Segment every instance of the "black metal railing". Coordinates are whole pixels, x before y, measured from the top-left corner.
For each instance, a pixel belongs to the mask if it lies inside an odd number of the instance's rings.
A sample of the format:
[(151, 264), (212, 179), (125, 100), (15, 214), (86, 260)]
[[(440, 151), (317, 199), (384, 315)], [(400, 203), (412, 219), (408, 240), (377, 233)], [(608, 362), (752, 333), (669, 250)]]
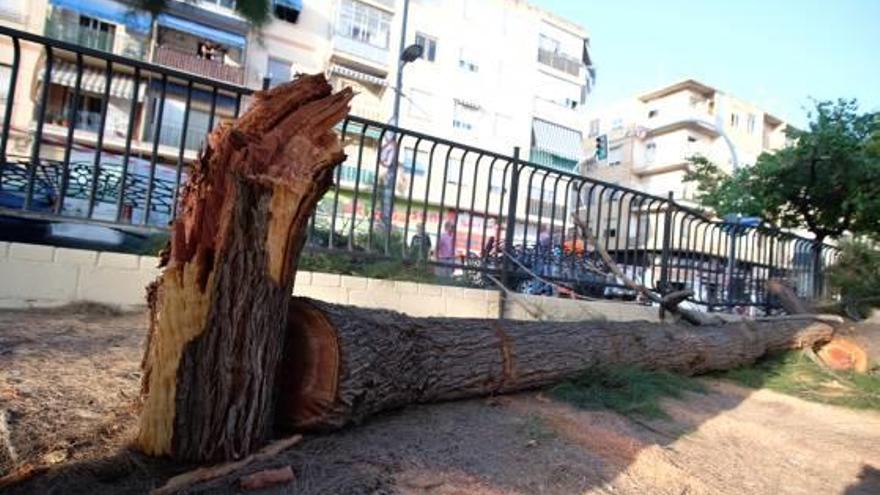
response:
[[(695, 292), (691, 302), (712, 310), (752, 307), (769, 312), (778, 306), (763, 287), (768, 278), (784, 278), (804, 299), (823, 296), (823, 272), (836, 256), (836, 249), (768, 226), (752, 227), (718, 222), (674, 201), (524, 160), (517, 149), (508, 155), (350, 115), (338, 128), (348, 158), (336, 171), (334, 186), (321, 200), (309, 226), (309, 248), (422, 262), (441, 277), (460, 278), (473, 285), (490, 287), (499, 281), (520, 292), (554, 294), (562, 288), (590, 297), (633, 298), (637, 295), (613, 274), (599, 254), (600, 246), (632, 280), (663, 293), (687, 287)], [(223, 118), (234, 118), (247, 105), (250, 89), (56, 40), (0, 27), (0, 43), (10, 43), (11, 74), (0, 142), (0, 215), (59, 221), (72, 219), (152, 232), (164, 230), (176, 214), (179, 193), (195, 154), (193, 148), (205, 135), (191, 136), (195, 113), (208, 114), (208, 130)], [(59, 91), (75, 100), (84, 92), (81, 75), (86, 66), (101, 68), (105, 78), (98, 111), (89, 110), (88, 125), (46, 125), (53, 116), (65, 114), (67, 123), (83, 121), (75, 106), (54, 108)], [(37, 45), (44, 53), (34, 102), (29, 101), (31, 82), (22, 80), (19, 73), (24, 44)], [(71, 85), (61, 88), (52, 77), (54, 59), (74, 60), (79, 74)], [(130, 99), (108, 98), (113, 79), (121, 76), (134, 79)], [(111, 119), (124, 119), (123, 136), (106, 132)], [(13, 113), (13, 108), (26, 108), (33, 102), (33, 112), (23, 117)], [(176, 130), (172, 137), (162, 137), (168, 128)]]

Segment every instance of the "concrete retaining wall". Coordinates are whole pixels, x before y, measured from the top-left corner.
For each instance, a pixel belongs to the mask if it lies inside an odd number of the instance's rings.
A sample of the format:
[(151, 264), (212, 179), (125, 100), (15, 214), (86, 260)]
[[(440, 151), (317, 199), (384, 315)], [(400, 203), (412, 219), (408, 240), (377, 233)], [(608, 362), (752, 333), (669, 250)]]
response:
[(0, 242), (0, 307), (13, 308), (56, 306), (75, 301), (91, 301), (127, 307), (145, 304), (143, 288), (159, 274), (156, 257), (63, 248), (40, 245)]
[[(77, 301), (89, 301), (129, 308), (145, 305), (144, 287), (159, 274), (157, 257), (72, 249), (30, 244), (0, 242), (0, 308), (19, 308), (57, 306)], [(295, 285), (295, 294), (335, 303), (374, 308), (392, 309), (414, 316), (433, 316), (495, 318), (499, 316), (501, 299), (499, 291), (375, 279), (314, 272), (298, 272)], [(533, 313), (541, 314), (543, 319), (559, 321), (592, 319), (596, 318), (621, 321), (644, 320), (657, 321), (657, 309), (626, 303), (598, 301), (587, 302), (516, 294), (507, 304), (505, 318), (535, 320)]]

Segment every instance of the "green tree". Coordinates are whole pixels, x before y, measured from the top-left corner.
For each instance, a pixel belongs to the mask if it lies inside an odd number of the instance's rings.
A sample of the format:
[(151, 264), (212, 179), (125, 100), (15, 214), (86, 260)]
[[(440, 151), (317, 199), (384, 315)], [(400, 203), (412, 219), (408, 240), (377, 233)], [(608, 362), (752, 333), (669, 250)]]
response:
[(783, 227), (805, 227), (820, 241), (828, 237), (837, 238), (845, 233), (874, 236), (880, 235), (880, 113), (859, 113), (856, 100), (842, 100), (817, 102), (814, 110), (809, 113), (810, 123), (806, 130), (788, 129), (791, 144), (774, 153), (763, 153), (754, 165), (740, 168), (729, 175), (703, 157), (691, 158), (692, 167), (684, 180), (697, 182), (697, 196), (702, 205), (713, 209), (719, 215), (735, 213), (759, 217)]
[[(267, 23), (270, 19), (270, 4), (271, 0), (237, 0), (235, 3), (235, 11), (256, 28), (260, 27)], [(160, 13), (167, 10), (168, 5), (171, 0), (134, 0), (136, 6), (150, 13), (155, 17)], [(188, 1), (196, 1), (194, 0), (185, 0)]]
[(855, 241), (842, 242), (840, 254), (834, 265), (828, 269), (828, 280), (832, 288), (840, 293), (843, 305), (848, 314), (854, 317), (868, 317), (872, 308), (880, 306), (880, 252), (868, 243)]

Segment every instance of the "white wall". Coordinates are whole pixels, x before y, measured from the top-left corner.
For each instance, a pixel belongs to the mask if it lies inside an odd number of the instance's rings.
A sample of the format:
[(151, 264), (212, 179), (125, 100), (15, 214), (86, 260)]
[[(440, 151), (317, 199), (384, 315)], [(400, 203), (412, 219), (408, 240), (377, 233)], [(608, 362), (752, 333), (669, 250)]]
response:
[[(0, 242), (0, 281), (0, 308), (20, 308), (57, 306), (79, 301), (96, 302), (135, 310), (145, 305), (145, 287), (159, 276), (156, 257), (63, 248), (38, 245)], [(414, 316), (434, 316), (484, 318), (498, 318), (501, 305), (500, 293), (496, 291), (346, 276), (314, 272), (300, 271), (296, 277), (294, 294), (339, 304), (395, 310)], [(530, 312), (536, 309), (547, 319), (558, 321), (600, 318), (611, 320), (656, 320), (657, 309), (638, 305), (614, 302), (585, 302), (535, 296), (518, 295), (507, 306), (506, 317), (516, 319), (535, 319)]]

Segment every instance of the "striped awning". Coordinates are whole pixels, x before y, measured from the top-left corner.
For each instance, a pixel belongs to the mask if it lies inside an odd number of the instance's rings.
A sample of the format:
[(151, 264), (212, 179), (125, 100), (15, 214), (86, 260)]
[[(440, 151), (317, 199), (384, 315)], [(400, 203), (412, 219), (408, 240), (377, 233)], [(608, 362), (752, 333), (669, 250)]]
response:
[(532, 146), (539, 149), (565, 159), (570, 160), (579, 161), (584, 157), (583, 142), (582, 136), (579, 131), (561, 126), (541, 119), (534, 119), (532, 131)]
[(388, 85), (386, 79), (361, 71), (348, 67), (336, 64), (333, 64), (330, 69), (331, 73), (383, 87)]
[[(77, 65), (73, 63), (55, 59), (53, 63), (51, 74), (51, 83), (72, 88), (76, 87)], [(105, 73), (101, 70), (89, 67), (83, 67), (80, 90), (83, 92), (103, 95), (105, 88)], [(129, 75), (114, 72), (111, 77), (110, 90), (110, 96), (126, 99), (131, 99), (134, 88), (134, 78)], [(146, 83), (141, 81), (138, 91), (138, 101), (143, 101), (146, 90)], [(44, 69), (38, 69), (39, 79), (42, 83), (45, 73)]]

